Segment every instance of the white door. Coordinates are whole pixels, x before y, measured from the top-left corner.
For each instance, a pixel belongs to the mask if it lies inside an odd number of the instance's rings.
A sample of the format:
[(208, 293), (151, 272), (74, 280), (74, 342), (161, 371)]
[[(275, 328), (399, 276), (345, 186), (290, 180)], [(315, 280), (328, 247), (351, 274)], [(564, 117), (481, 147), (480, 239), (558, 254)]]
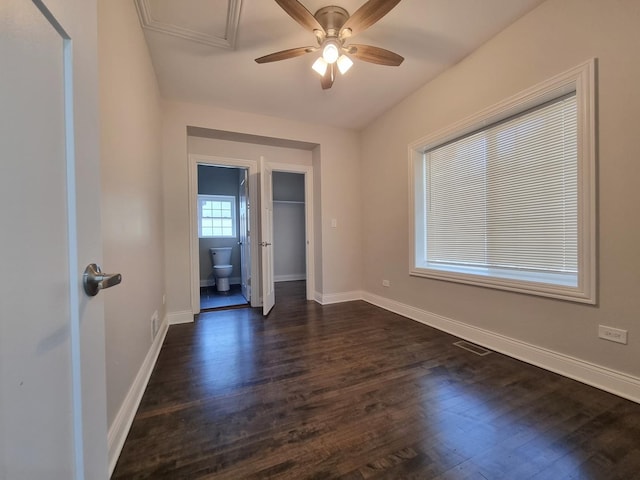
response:
[(240, 178), (239, 191), (239, 238), (241, 262), (241, 287), (242, 295), (250, 302), (250, 264), (251, 266), (250, 250), (249, 209), (250, 209), (248, 192), (249, 188), (248, 175), (247, 169), (241, 169), (239, 177)]
[(100, 260), (99, 205), (100, 197), (97, 92), (97, 49), (94, 30), (85, 26), (96, 24), (96, 0), (2, 0), (0, 10), (0, 277), (0, 479), (101, 480), (108, 477), (103, 308), (100, 296), (89, 299), (83, 292), (81, 278), (86, 264)]
[(272, 182), (272, 170), (268, 165), (266, 161), (261, 156), (260, 163), (261, 208), (261, 233), (262, 273), (263, 315), (267, 316), (275, 304), (274, 277), (273, 252), (273, 205)]

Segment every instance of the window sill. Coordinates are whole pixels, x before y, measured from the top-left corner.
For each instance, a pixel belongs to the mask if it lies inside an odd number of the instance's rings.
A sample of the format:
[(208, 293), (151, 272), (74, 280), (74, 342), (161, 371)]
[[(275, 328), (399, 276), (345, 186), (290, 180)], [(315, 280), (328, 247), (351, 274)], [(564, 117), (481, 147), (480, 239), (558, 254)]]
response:
[(551, 275), (542, 273), (468, 267), (448, 265), (444, 266), (429, 264), (412, 268), (409, 272), (411, 276), (422, 277), (497, 289), (582, 303), (595, 304), (595, 300), (580, 285), (579, 279), (574, 275)]

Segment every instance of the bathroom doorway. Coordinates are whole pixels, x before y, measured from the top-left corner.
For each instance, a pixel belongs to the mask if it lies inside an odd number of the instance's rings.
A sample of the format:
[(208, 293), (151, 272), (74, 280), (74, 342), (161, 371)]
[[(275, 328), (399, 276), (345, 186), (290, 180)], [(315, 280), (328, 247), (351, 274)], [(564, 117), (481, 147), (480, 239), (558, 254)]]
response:
[(197, 164), (197, 225), (199, 268), (199, 303), (200, 311), (222, 308), (249, 306), (251, 299), (250, 279), (251, 275), (251, 256), (250, 247), (251, 235), (249, 217), (250, 206), (247, 168), (204, 164)]

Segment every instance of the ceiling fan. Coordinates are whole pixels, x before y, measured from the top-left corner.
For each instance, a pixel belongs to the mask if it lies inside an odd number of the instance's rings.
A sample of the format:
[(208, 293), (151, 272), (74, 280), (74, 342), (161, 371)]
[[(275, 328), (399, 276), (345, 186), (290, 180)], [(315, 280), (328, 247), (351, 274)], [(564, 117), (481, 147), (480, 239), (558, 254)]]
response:
[(360, 60), (376, 64), (390, 66), (398, 66), (405, 60), (402, 56), (385, 49), (369, 45), (348, 43), (350, 38), (365, 30), (383, 17), (398, 4), (401, 0), (367, 0), (351, 17), (346, 10), (338, 6), (329, 6), (321, 8), (313, 15), (298, 0), (275, 0), (285, 12), (301, 25), (314, 33), (318, 46), (298, 47), (277, 52), (255, 59), (259, 64), (283, 60), (322, 50), (322, 56), (317, 59), (312, 68), (321, 76), (321, 85), (323, 89), (330, 89), (336, 77), (337, 70), (344, 75), (353, 64), (350, 55)]

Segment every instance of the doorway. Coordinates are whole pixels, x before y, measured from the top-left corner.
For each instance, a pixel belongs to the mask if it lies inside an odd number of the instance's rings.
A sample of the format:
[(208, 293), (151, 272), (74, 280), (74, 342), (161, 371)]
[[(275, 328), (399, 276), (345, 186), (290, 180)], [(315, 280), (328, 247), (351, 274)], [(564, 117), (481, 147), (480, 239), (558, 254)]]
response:
[(272, 175), (274, 243), (274, 279), (275, 283), (306, 280), (306, 260), (305, 201), (304, 174), (299, 173), (274, 171)]
[[(199, 212), (200, 205), (199, 194), (199, 169), (203, 172), (202, 179), (218, 176), (227, 180), (226, 191), (234, 200), (236, 233), (226, 238), (226, 244), (218, 246), (231, 248), (232, 252), (230, 265), (234, 266), (228, 279), (230, 285), (240, 285), (241, 295), (244, 299), (243, 303), (256, 307), (260, 305), (255, 291), (260, 287), (254, 272), (259, 272), (257, 247), (251, 240), (252, 233), (257, 231), (256, 215), (251, 215), (252, 200), (258, 197), (256, 179), (258, 170), (256, 161), (222, 157), (189, 155), (189, 204), (190, 212), (191, 302), (193, 316), (201, 312), (201, 293), (210, 294), (201, 290), (213, 287), (214, 293), (216, 280), (213, 270), (213, 263), (210, 248), (219, 248), (201, 243)], [(213, 168), (218, 170), (203, 170), (207, 168)], [(218, 239), (219, 243), (225, 239)]]
[(247, 221), (249, 204), (248, 199), (248, 173), (246, 168), (197, 164), (197, 185), (198, 247), (200, 287), (200, 310), (207, 310), (248, 305), (251, 297), (249, 282), (251, 273), (250, 262), (250, 250), (245, 248), (250, 238), (249, 225)]
[(314, 198), (314, 182), (312, 166), (273, 162), (269, 162), (269, 166), (272, 172), (272, 193), (274, 220), (274, 273), (273, 277), (275, 282), (296, 281), (304, 281), (306, 285), (305, 292), (306, 300), (315, 300)]
[[(251, 260), (245, 265), (250, 272), (247, 284), (250, 289), (250, 307), (263, 307), (263, 272), (261, 267), (262, 253), (260, 227), (260, 209), (258, 192), (259, 164), (254, 160), (198, 154), (189, 154), (189, 179), (190, 237), (191, 303), (193, 316), (200, 313), (200, 266), (197, 205), (198, 179), (198, 165), (209, 165), (221, 167), (232, 167), (244, 169), (247, 173), (248, 181), (248, 205), (247, 222), (249, 234), (245, 245)], [(304, 176), (305, 250), (306, 300), (315, 300), (315, 257), (314, 236), (313, 167), (308, 165), (268, 162), (261, 156), (261, 163), (266, 163), (273, 172), (283, 172), (298, 173)]]

